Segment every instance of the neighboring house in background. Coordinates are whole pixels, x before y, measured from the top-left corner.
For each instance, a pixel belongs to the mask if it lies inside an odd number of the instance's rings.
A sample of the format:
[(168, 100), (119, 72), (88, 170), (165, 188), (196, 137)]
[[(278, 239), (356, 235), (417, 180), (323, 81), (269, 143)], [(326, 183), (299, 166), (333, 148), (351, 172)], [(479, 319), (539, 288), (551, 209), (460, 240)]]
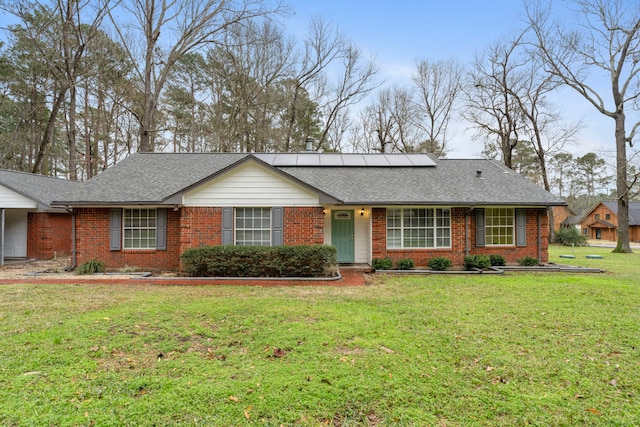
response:
[[(588, 239), (592, 239), (617, 241), (617, 237), (618, 217), (617, 218), (618, 206), (617, 201), (602, 201), (584, 215), (580, 223), (581, 233)], [(640, 202), (629, 202), (629, 241), (640, 241)]]
[(348, 154), (320, 153), (279, 154), (213, 153), (137, 153), (98, 175), (53, 203), (72, 209), (76, 217), (76, 264), (96, 258), (113, 268), (131, 266), (149, 269), (179, 269), (181, 252), (189, 248), (204, 245), (265, 245), (330, 244), (336, 246), (339, 263), (371, 263), (372, 259), (387, 257), (394, 259), (413, 258), (416, 264), (424, 266), (432, 258), (444, 255), (460, 266), (467, 254), (501, 254), (512, 264), (524, 256), (533, 256), (545, 263), (548, 258), (548, 208), (565, 202), (495, 161), (481, 160), (434, 159), (425, 154)]
[(0, 265), (8, 258), (34, 258), (45, 259), (52, 258), (57, 254), (72, 254), (72, 214), (60, 207), (51, 207), (51, 201), (55, 198), (59, 198), (61, 194), (81, 185), (77, 182), (65, 180), (28, 173), (5, 170), (0, 170)]
[(568, 206), (555, 206), (552, 208), (553, 212), (554, 229), (557, 233), (560, 229), (569, 228), (578, 228), (581, 218), (581, 217), (576, 215)]

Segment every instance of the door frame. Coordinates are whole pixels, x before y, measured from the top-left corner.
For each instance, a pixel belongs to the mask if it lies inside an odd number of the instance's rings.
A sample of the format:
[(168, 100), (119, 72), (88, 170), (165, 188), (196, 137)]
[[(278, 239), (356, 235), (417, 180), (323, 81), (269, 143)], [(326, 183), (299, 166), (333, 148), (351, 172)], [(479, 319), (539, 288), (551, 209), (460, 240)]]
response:
[[(331, 210), (331, 236), (332, 244), (337, 247), (336, 242), (339, 241), (349, 245), (350, 252), (347, 256), (347, 258), (340, 258), (346, 254), (344, 253), (340, 253), (339, 248), (338, 250), (337, 259), (338, 263), (350, 264), (355, 262), (355, 225), (354, 210), (347, 209)], [(335, 226), (338, 221), (349, 221), (351, 234), (351, 238), (341, 239), (337, 239), (338, 235), (336, 232), (337, 227)], [(336, 218), (339, 215), (345, 216), (344, 218)], [(348, 214), (348, 219), (346, 216)]]

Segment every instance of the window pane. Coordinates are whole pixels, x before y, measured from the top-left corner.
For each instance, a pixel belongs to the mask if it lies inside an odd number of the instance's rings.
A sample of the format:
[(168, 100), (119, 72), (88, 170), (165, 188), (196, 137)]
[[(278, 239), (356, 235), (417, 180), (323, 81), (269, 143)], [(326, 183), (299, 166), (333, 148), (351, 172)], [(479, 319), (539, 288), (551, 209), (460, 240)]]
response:
[(235, 236), (235, 245), (270, 246), (271, 242), (271, 208), (235, 208), (236, 219)]
[[(391, 209), (387, 209), (387, 248), (421, 248), (450, 247), (450, 210), (441, 208), (437, 209), (427, 208), (406, 208), (402, 209), (395, 208)], [(435, 237), (437, 233), (447, 238), (437, 240)]]
[(487, 208), (485, 211), (485, 228), (487, 245), (513, 245), (514, 227), (514, 208)]
[(154, 249), (156, 245), (156, 209), (125, 209), (123, 219), (123, 247), (126, 249)]

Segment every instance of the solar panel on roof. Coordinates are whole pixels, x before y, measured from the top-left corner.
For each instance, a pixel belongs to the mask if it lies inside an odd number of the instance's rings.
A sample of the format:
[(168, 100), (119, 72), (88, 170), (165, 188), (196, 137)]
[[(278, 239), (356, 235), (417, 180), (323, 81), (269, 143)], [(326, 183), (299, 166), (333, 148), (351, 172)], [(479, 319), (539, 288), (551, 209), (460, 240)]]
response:
[(297, 166), (298, 156), (297, 154), (277, 154), (274, 159), (273, 161), (273, 165), (284, 166)]
[(356, 167), (359, 166), (366, 166), (366, 162), (364, 160), (363, 156), (360, 154), (343, 154), (342, 156), (343, 164), (346, 166)]
[(369, 166), (389, 166), (390, 164), (389, 160), (387, 155), (382, 154), (364, 154), (363, 157), (368, 167)]
[(328, 166), (332, 166), (361, 167), (365, 166), (378, 167), (394, 167), (435, 166), (435, 162), (426, 154), (372, 154), (350, 153), (280, 153), (276, 154), (260, 154), (256, 156), (262, 160), (274, 166)]
[(343, 166), (343, 156), (340, 154), (324, 154), (319, 157), (321, 167), (322, 166)]

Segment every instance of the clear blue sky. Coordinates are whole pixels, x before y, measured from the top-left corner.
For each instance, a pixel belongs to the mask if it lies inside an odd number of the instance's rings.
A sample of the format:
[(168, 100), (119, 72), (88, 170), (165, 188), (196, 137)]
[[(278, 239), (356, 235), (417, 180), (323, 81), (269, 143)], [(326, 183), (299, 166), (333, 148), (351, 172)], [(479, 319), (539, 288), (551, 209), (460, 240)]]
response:
[[(380, 67), (380, 75), (389, 84), (406, 84), (418, 59), (441, 60), (455, 59), (463, 64), (471, 64), (475, 55), (496, 41), (511, 35), (523, 27), (522, 15), (525, 8), (520, 0), (452, 0), (446, 1), (418, 0), (287, 0), (295, 15), (287, 21), (289, 31), (298, 36), (303, 36), (307, 25), (312, 16), (320, 16), (337, 25), (367, 54), (375, 57)], [(586, 126), (577, 145), (566, 148), (579, 156), (589, 151), (597, 151), (600, 156), (613, 149), (613, 120), (604, 117), (578, 95), (566, 89), (555, 103), (565, 112), (564, 117), (571, 120), (582, 120)], [(467, 130), (465, 126), (458, 125), (450, 137), (451, 157), (465, 157), (478, 156), (483, 144), (472, 142), (472, 132)]]

